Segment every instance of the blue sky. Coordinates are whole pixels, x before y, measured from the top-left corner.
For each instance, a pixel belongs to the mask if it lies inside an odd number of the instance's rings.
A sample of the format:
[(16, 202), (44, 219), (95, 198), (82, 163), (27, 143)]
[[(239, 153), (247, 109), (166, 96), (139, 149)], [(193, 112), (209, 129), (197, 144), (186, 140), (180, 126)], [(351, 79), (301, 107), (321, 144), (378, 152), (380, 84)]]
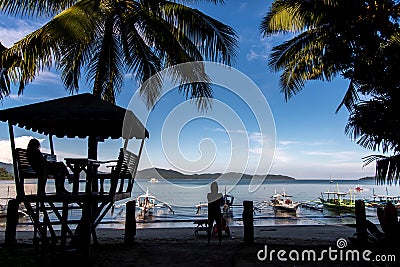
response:
[[(234, 28), (239, 36), (239, 52), (234, 67), (252, 80), (258, 87), (266, 99), (274, 118), (276, 147), (274, 160), (270, 170), (270, 164), (261, 162), (259, 171), (292, 176), (298, 178), (357, 178), (374, 174), (374, 164), (363, 168), (362, 157), (378, 153), (361, 148), (344, 133), (348, 112), (344, 109), (335, 115), (335, 111), (345, 92), (348, 82), (339, 78), (330, 83), (317, 81), (307, 83), (303, 91), (286, 102), (278, 86), (279, 74), (271, 72), (267, 65), (270, 49), (284, 40), (285, 36), (275, 36), (263, 39), (258, 30), (260, 21), (268, 9), (271, 1), (233, 1), (226, 1), (225, 5), (195, 4), (196, 8)], [(223, 122), (232, 119), (228, 115), (220, 121), (214, 119), (213, 109), (197, 115), (191, 120), (179, 126), (179, 136), (173, 134), (174, 127), (170, 125), (171, 132), (167, 131), (163, 124), (171, 113), (192, 108), (182, 105), (187, 104), (183, 96), (174, 91), (165, 95), (151, 112), (146, 126), (150, 132), (150, 138), (146, 143), (146, 150), (150, 160), (142, 160), (139, 168), (156, 167), (179, 169), (189, 172), (207, 172), (238, 171), (237, 166), (247, 157), (246, 171), (252, 172), (254, 163), (252, 156), (257, 155), (263, 137), (252, 110), (242, 99), (223, 88), (215, 86), (214, 91), (215, 99), (231, 108), (241, 121), (247, 136), (248, 142), (243, 150), (243, 155), (232, 146), (232, 136), (240, 131), (237, 127), (229, 128)], [(58, 74), (52, 71), (40, 73), (36, 80), (27, 86), (23, 96), (16, 96), (17, 88), (0, 104), (3, 109), (69, 95), (62, 85)], [(18, 17), (10, 17), (0, 14), (0, 41), (7, 47), (45, 22), (45, 19), (22, 19)], [(55, 148), (59, 158), (86, 155), (86, 140), (78, 139), (55, 139)], [(126, 108), (139, 86), (127, 75), (122, 93), (117, 97), (117, 104)], [(107, 140), (99, 146), (99, 159), (107, 159), (115, 157), (122, 140)], [(0, 161), (10, 161), (7, 124), (0, 122)], [(42, 146), (44, 150), (49, 149), (46, 137), (15, 127), (15, 132), (20, 146), (25, 146), (30, 135), (43, 140)], [(183, 169), (179, 158), (173, 159), (168, 145), (176, 141), (184, 161)], [(80, 93), (91, 91), (89, 86), (82, 81)]]

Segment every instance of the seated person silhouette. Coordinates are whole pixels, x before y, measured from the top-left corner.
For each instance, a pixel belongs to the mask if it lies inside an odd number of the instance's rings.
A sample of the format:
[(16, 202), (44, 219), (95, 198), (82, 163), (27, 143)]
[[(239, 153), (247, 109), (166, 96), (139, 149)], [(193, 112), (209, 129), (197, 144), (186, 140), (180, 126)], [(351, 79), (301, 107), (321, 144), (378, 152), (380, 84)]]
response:
[(221, 210), (221, 206), (223, 199), (223, 195), (220, 193), (218, 193), (218, 186), (217, 182), (213, 182), (210, 187), (211, 191), (211, 192), (207, 194), (208, 206), (208, 232), (207, 230), (208, 238), (208, 244), (210, 244), (211, 235), (213, 226), (213, 222), (215, 221), (217, 229), (219, 241), (220, 246), (221, 244), (222, 236), (221, 221), (222, 217)]
[(45, 156), (41, 153), (40, 148), (40, 142), (36, 139), (32, 138), (29, 142), (27, 148), (27, 158), (29, 163), (38, 176), (38, 194), (45, 195), (45, 188), (47, 180), (47, 176), (51, 175), (54, 176), (55, 180), (56, 194), (70, 194), (64, 187), (65, 178), (69, 175), (67, 168), (62, 162), (55, 162), (47, 161)]

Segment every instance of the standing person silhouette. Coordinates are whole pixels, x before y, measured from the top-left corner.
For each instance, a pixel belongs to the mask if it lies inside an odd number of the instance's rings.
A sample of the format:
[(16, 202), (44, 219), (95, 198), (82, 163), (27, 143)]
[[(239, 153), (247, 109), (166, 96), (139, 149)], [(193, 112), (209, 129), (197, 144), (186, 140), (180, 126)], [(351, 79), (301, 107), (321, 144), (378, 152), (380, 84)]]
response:
[(64, 187), (65, 178), (69, 175), (67, 168), (62, 162), (53, 162), (47, 161), (45, 156), (41, 153), (40, 148), (40, 142), (34, 138), (29, 141), (27, 148), (27, 158), (29, 163), (38, 176), (38, 193), (44, 195), (45, 193), (45, 188), (47, 180), (47, 175), (55, 175), (55, 180), (56, 194), (70, 194)]
[(210, 188), (211, 192), (207, 194), (208, 206), (208, 233), (207, 231), (208, 239), (208, 244), (210, 244), (211, 235), (214, 221), (215, 220), (218, 232), (219, 244), (220, 246), (221, 244), (222, 236), (221, 221), (222, 217), (221, 210), (221, 205), (223, 197), (222, 193), (218, 193), (218, 185), (215, 181), (211, 184)]

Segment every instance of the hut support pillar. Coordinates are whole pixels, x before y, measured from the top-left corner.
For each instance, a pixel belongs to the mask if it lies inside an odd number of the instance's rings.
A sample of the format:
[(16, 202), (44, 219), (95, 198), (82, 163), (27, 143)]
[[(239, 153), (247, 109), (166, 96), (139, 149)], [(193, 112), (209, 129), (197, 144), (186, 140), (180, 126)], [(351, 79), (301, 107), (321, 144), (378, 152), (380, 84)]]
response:
[(125, 229), (124, 242), (126, 245), (130, 245), (134, 242), (134, 238), (136, 234), (136, 219), (135, 214), (136, 202), (135, 200), (131, 200), (126, 203), (126, 216)]

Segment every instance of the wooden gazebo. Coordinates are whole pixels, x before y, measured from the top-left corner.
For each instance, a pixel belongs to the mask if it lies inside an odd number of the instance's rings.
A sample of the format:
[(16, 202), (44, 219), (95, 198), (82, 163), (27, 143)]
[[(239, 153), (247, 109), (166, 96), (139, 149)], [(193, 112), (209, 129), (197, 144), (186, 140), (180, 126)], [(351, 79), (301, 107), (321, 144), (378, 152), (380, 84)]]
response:
[[(114, 201), (130, 197), (139, 159), (142, 151), (144, 141), (149, 135), (147, 130), (131, 111), (105, 101), (91, 94), (85, 93), (23, 106), (0, 110), (0, 121), (8, 121), (14, 169), (17, 196), (15, 204), (24, 203), (35, 228), (35, 233), (42, 242), (48, 242), (48, 232), (52, 241), (59, 239), (64, 247), (67, 237), (77, 236), (81, 238), (77, 243), (86, 244), (85, 249), (90, 246), (91, 234), (96, 241), (95, 229), (107, 211), (111, 208)], [(49, 136), (51, 154), (54, 155), (53, 136), (61, 138), (89, 138), (88, 151), (88, 157), (84, 161), (87, 167), (80, 166), (78, 170), (85, 170), (91, 181), (86, 180), (86, 190), (82, 192), (75, 191), (70, 195), (47, 194), (43, 196), (38, 194), (25, 194), (24, 189), (24, 178), (39, 178), (27, 172), (22, 158), (23, 149), (15, 147), (13, 126), (23, 128)], [(97, 158), (97, 142), (108, 138), (117, 139), (121, 138), (125, 140), (119, 156), (115, 161), (117, 165), (110, 173), (97, 176), (96, 169), (98, 165)], [(68, 221), (68, 211), (73, 205), (75, 209), (82, 209), (82, 219), (78, 222)], [(133, 138), (140, 139), (141, 143), (138, 153), (135, 154), (127, 150), (128, 140)], [(52, 210), (59, 219), (51, 222), (45, 210)], [(61, 224), (61, 236), (57, 236), (53, 228), (53, 224)], [(108, 179), (110, 186), (106, 190), (103, 182)], [(78, 225), (74, 232), (70, 224), (74, 223)], [(44, 213), (43, 219), (39, 219), (39, 213)], [(8, 217), (7, 228), (9, 223), (12, 219)], [(75, 175), (79, 180), (79, 172)]]

